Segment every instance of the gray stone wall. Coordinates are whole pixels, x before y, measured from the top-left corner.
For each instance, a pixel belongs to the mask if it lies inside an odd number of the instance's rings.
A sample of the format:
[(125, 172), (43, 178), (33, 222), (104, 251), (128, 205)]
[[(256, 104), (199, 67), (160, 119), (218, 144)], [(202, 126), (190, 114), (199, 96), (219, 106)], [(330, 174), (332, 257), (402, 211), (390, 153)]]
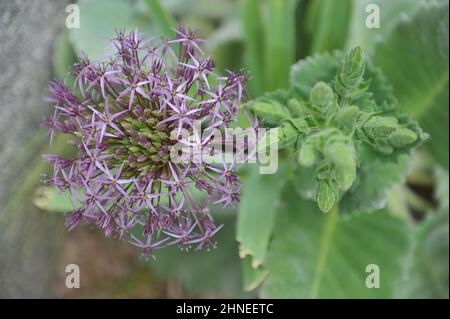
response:
[(61, 217), (40, 211), (31, 203), (30, 191), (39, 184), (39, 177), (27, 175), (40, 153), (40, 146), (44, 143), (49, 143), (43, 138), (35, 138), (42, 117), (49, 112), (49, 108), (43, 101), (52, 72), (51, 63), (54, 44), (58, 34), (64, 27), (66, 14), (65, 7), (69, 1), (49, 0), (0, 0), (0, 298), (28, 297), (33, 298), (47, 296), (50, 282), (54, 271), (52, 263), (58, 252), (58, 237), (60, 233)]

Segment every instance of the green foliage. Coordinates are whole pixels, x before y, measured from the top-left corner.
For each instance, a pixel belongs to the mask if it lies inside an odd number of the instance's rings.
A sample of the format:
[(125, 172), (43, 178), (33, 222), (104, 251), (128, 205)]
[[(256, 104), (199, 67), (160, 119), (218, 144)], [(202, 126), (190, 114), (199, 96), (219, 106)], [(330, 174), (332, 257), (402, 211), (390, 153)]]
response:
[(330, 51), (336, 49), (343, 49), (346, 42), (348, 30), (351, 19), (353, 0), (342, 0), (338, 1), (328, 0), (314, 0), (307, 2), (305, 27), (308, 35), (311, 39), (310, 48), (310, 52), (317, 52)]
[[(222, 68), (239, 69), (241, 61), (240, 52), (244, 49), (243, 61), (250, 76), (248, 83), (250, 101), (244, 106), (259, 117), (263, 126), (272, 128), (262, 142), (274, 143), (274, 136), (281, 150), (280, 171), (274, 175), (261, 175), (254, 166), (245, 182), (234, 235), (233, 216), (219, 216), (226, 226), (217, 235), (218, 248), (208, 252), (189, 252), (181, 256), (176, 249), (158, 252), (151, 266), (162, 279), (175, 278), (191, 293), (215, 292), (234, 297), (246, 296), (240, 289), (251, 290), (261, 286), (262, 297), (339, 298), (448, 298), (448, 1), (390, 0), (240, 0), (238, 19), (232, 1), (212, 0), (181, 1), (175, 0), (156, 1), (80, 0), (81, 28), (64, 32), (57, 42), (57, 51), (53, 63), (57, 75), (62, 77), (73, 60), (73, 53), (85, 52), (94, 59), (108, 52), (106, 46), (115, 28), (138, 29), (145, 34), (172, 34), (177, 21), (199, 30), (202, 36), (210, 34), (210, 48)], [(432, 136), (425, 145), (443, 168), (435, 170), (437, 207), (423, 212), (426, 220), (414, 224), (408, 219), (400, 220), (385, 208), (388, 195), (405, 181), (411, 168), (411, 152), (428, 138), (421, 128)], [(32, 200), (38, 207), (49, 211), (72, 212), (72, 202), (54, 189), (39, 189)], [(381, 280), (379, 290), (365, 287), (366, 268), (370, 263), (380, 266)], [(365, 27), (368, 3), (380, 6), (380, 29)], [(317, 54), (322, 51), (352, 49), (346, 54), (340, 51)], [(312, 55), (292, 64), (308, 51)], [(403, 209), (408, 212), (408, 203), (401, 199)]]
[[(394, 296), (396, 283), (402, 272), (402, 262), (408, 252), (409, 244), (409, 231), (407, 223), (390, 216), (386, 211), (378, 211), (371, 214), (354, 215), (347, 219), (340, 219), (338, 212), (334, 210), (325, 215), (320, 213), (313, 201), (301, 200), (289, 191), (289, 186), (284, 191), (283, 204), (278, 211), (272, 242), (269, 248), (266, 266), (270, 274), (262, 287), (262, 296), (269, 298), (386, 298)], [(380, 288), (368, 289), (365, 284), (367, 275), (366, 268), (370, 264), (376, 264), (380, 270)]]
[(284, 168), (281, 176), (273, 174), (267, 175), (260, 174), (257, 166), (255, 164), (245, 182), (245, 187), (238, 210), (237, 231), (236, 237), (239, 243), (239, 253), (242, 258), (248, 255), (251, 257), (251, 265), (254, 269), (264, 263), (266, 253), (275, 217), (275, 212), (279, 204), (281, 190), (285, 184), (285, 174), (289, 174), (289, 168)]
[[(412, 13), (416, 11), (421, 0), (352, 0), (353, 4), (351, 14), (351, 19), (349, 24), (348, 33), (346, 44), (347, 48), (353, 47), (357, 45), (361, 46), (368, 54), (371, 54), (376, 43), (391, 33), (393, 28), (401, 17)], [(380, 21), (380, 28), (366, 28), (366, 20), (368, 19), (370, 12), (366, 12), (367, 5), (376, 5), (379, 7)], [(435, 0), (422, 0), (430, 2)]]
[(158, 27), (160, 32), (165, 35), (172, 38), (175, 34), (174, 30), (177, 26), (177, 23), (175, 19), (167, 9), (163, 6), (159, 0), (142, 0), (143, 4), (147, 7), (148, 14)]
[(77, 54), (83, 52), (94, 60), (107, 55), (112, 52), (113, 48), (109, 47), (112, 36), (115, 29), (125, 29), (128, 31), (138, 28), (140, 32), (147, 35), (151, 34), (155, 34), (148, 18), (129, 0), (98, 0), (94, 1), (84, 0), (79, 0), (78, 3), (80, 10), (80, 28), (74, 28), (69, 30), (69, 36), (72, 44)]
[(38, 188), (34, 195), (33, 199), (33, 203), (39, 208), (46, 211), (60, 213), (68, 213), (74, 211), (74, 204), (72, 200), (72, 196), (68, 193), (63, 193), (54, 187), (42, 187)]
[(376, 46), (374, 54), (374, 62), (381, 68), (392, 84), (401, 109), (411, 115), (414, 119), (418, 120), (421, 125), (432, 137), (427, 144), (433, 154), (440, 164), (448, 168), (448, 153), (449, 141), (448, 136), (449, 114), (448, 110), (449, 100), (449, 67), (448, 63), (449, 43), (449, 9), (448, 2), (423, 4), (416, 14), (410, 17), (406, 17), (397, 23), (391, 32)]
[[(298, 163), (313, 170), (316, 183), (315, 199), (322, 211), (327, 212), (341, 199), (345, 202), (341, 210), (343, 214), (366, 211), (381, 208), (385, 203), (387, 193), (391, 187), (402, 181), (406, 172), (410, 150), (421, 144), (427, 137), (415, 122), (405, 115), (398, 112), (396, 101), (386, 79), (379, 70), (366, 62), (361, 49), (357, 46), (345, 55), (339, 52), (331, 54), (316, 55), (294, 65), (291, 72), (291, 89), (276, 91), (250, 102), (247, 106), (269, 127), (278, 126), (278, 131), (286, 133), (279, 138), (281, 148), (291, 145), (294, 152), (298, 151), (297, 155)], [(290, 123), (304, 123), (291, 127), (286, 127), (286, 120)]]
[(426, 221), (418, 227), (415, 232), (414, 249), (412, 254), (407, 261), (404, 274), (398, 286), (396, 297), (403, 298), (443, 298), (447, 299), (449, 296), (449, 214), (448, 207), (428, 216)]

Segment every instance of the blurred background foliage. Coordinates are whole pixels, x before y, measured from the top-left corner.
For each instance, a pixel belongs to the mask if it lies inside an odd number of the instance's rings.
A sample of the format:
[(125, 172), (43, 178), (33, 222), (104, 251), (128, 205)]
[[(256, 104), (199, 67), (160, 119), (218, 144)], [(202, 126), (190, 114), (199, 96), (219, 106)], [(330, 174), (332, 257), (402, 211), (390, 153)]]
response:
[[(61, 29), (53, 45), (51, 68), (57, 78), (73, 81), (68, 73), (78, 54), (84, 51), (92, 60), (99, 60), (110, 52), (109, 41), (115, 29), (139, 30), (144, 36), (175, 35), (173, 30), (179, 23), (195, 29), (208, 40), (207, 47), (221, 73), (227, 69), (244, 70), (249, 74), (247, 99), (254, 99), (267, 92), (289, 87), (291, 66), (298, 61), (327, 51), (344, 50), (361, 44), (368, 59), (381, 69), (392, 85), (401, 110), (415, 118), (431, 137), (414, 155), (401, 172), (393, 170), (392, 183), (382, 189), (381, 210), (331, 222), (334, 215), (323, 215), (308, 198), (308, 185), (302, 184), (302, 171), (292, 181), (292, 168), (285, 164), (277, 175), (262, 176), (247, 168), (241, 172), (245, 183), (243, 199), (238, 211), (222, 211), (214, 213), (226, 225), (217, 237), (218, 249), (196, 253), (174, 249), (158, 252), (156, 261), (138, 258), (138, 252), (112, 239), (104, 239), (92, 230), (80, 230), (64, 234), (61, 214), (70, 210), (69, 201), (40, 186), (41, 174), (49, 169), (39, 154), (65, 150), (65, 141), (59, 138), (49, 148), (45, 132), (40, 128), (18, 154), (23, 163), (18, 182), (13, 184), (0, 210), (0, 297), (34, 296), (95, 297), (253, 297), (334, 297), (387, 298), (391, 297), (448, 298), (448, 1), (388, 0), (78, 0), (81, 27), (77, 29)], [(24, 242), (15, 242), (13, 223), (32, 211), (42, 219), (55, 219), (50, 227), (40, 230), (29, 224), (19, 224), (27, 229), (23, 235), (39, 238), (52, 231), (51, 242), (45, 249), (52, 252), (47, 268), (57, 274), (40, 278), (45, 282), (33, 295), (13, 287), (26, 285), (5, 280), (15, 262), (32, 263), (33, 255), (13, 259), (7, 245), (13, 245), (15, 253), (27, 254)], [(120, 270), (100, 273), (93, 271), (105, 267), (92, 262), (80, 263), (94, 272), (81, 291), (68, 293), (61, 288), (64, 277), (62, 265), (88, 257), (105, 261)], [(369, 262), (382, 265), (383, 285), (381, 289), (366, 289), (364, 268)], [(376, 4), (380, 7), (381, 29), (370, 29), (365, 26), (368, 4)], [(35, 274), (40, 271), (22, 270)]]

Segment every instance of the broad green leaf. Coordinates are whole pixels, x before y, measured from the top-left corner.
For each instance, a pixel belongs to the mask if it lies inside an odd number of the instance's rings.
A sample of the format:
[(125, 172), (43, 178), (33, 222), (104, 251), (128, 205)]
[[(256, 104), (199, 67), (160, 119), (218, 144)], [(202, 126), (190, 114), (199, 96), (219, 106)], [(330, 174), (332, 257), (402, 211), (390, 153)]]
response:
[[(402, 271), (402, 262), (408, 250), (410, 238), (407, 224), (391, 216), (385, 211), (377, 211), (370, 214), (358, 214), (345, 219), (341, 219), (336, 209), (326, 214), (321, 213), (314, 202), (301, 199), (297, 196), (293, 197), (288, 186), (284, 191), (283, 204), (278, 211), (272, 242), (269, 248), (266, 265), (269, 275), (262, 287), (262, 296), (266, 298), (388, 298), (393, 296), (395, 283)], [(380, 273), (380, 288), (367, 288), (366, 283), (367, 276), (366, 267), (374, 264), (378, 266)]]
[[(389, 35), (396, 23), (405, 15), (413, 13), (418, 7), (420, 0), (352, 0), (353, 4), (349, 28), (349, 33), (347, 47), (349, 49), (355, 46), (362, 46), (364, 50), (368, 53), (372, 52), (373, 48), (380, 40)], [(366, 21), (372, 18), (371, 14), (376, 14), (374, 10), (374, 6), (379, 7), (379, 28), (367, 28)]]
[(288, 87), (289, 71), (292, 64), (295, 58), (295, 16), (296, 0), (267, 0), (267, 8), (268, 13), (265, 17), (264, 26), (264, 73), (266, 81), (266, 90), (273, 90)]
[(418, 120), (423, 129), (430, 134), (431, 138), (427, 144), (433, 154), (441, 165), (448, 168), (448, 156), (449, 140), (448, 136), (449, 114), (449, 66), (448, 62), (449, 44), (449, 13), (448, 2), (440, 4), (432, 4), (423, 5), (414, 16), (402, 19), (382, 42), (375, 48), (373, 60), (384, 72), (392, 84), (401, 109), (411, 115), (414, 119)]
[(407, 260), (405, 273), (398, 285), (397, 297), (402, 298), (443, 298), (447, 299), (449, 296), (449, 213), (448, 208), (439, 212), (435, 212), (430, 215), (424, 223), (420, 225), (415, 235), (416, 240), (415, 244), (415, 248), (411, 257)]
[(240, 4), (240, 8), (244, 41), (244, 62), (251, 74), (251, 78), (249, 81), (249, 85), (254, 96), (259, 96), (264, 93), (266, 84), (265, 83), (263, 57), (263, 25), (261, 15), (261, 4), (259, 0), (242, 0)]
[(238, 211), (237, 226), (237, 239), (239, 243), (239, 253), (242, 259), (249, 254), (252, 258), (251, 266), (255, 268), (264, 263), (266, 252), (271, 234), (275, 217), (275, 213), (280, 203), (280, 197), (281, 191), (286, 181), (285, 171), (279, 168), (279, 173), (265, 175), (260, 173), (257, 165), (253, 165), (246, 181)]
[(246, 291), (252, 291), (261, 284), (268, 275), (268, 271), (261, 265), (256, 268), (252, 267), (252, 256), (246, 256), (242, 261), (242, 266), (243, 288)]
[(68, 213), (74, 210), (73, 206), (73, 202), (71, 197), (69, 193), (63, 193), (59, 191), (54, 187), (39, 187), (36, 191), (33, 198), (33, 203), (39, 208), (46, 211), (60, 213)]
[(330, 51), (336, 49), (344, 49), (346, 42), (351, 13), (352, 5), (353, 0), (343, 0), (339, 1), (331, 0), (314, 0), (308, 3), (306, 18), (306, 26), (308, 34), (311, 39), (310, 48), (311, 53), (326, 51)]
[(152, 27), (148, 18), (134, 6), (132, 1), (127, 0), (80, 0), (78, 3), (80, 10), (80, 29), (70, 29), (70, 39), (77, 53), (83, 52), (94, 60), (107, 56), (113, 52), (113, 47), (109, 40), (114, 37), (116, 29), (132, 31), (136, 28), (145, 36), (154, 35)]
[(241, 265), (238, 253), (238, 246), (234, 238), (235, 230), (234, 224), (235, 220), (235, 214), (229, 210), (223, 212), (211, 212), (217, 224), (224, 224), (223, 228), (220, 230), (214, 238), (217, 242), (217, 248), (197, 252), (195, 251), (182, 252), (176, 247), (171, 247), (155, 252), (156, 260), (149, 260), (148, 264), (156, 273), (161, 279), (178, 279), (188, 291), (192, 293), (217, 293), (224, 294), (228, 297), (246, 297), (242, 290), (243, 285), (241, 277)]
[(386, 205), (389, 192), (396, 186), (404, 182), (410, 167), (410, 154), (401, 154), (395, 158), (385, 156), (362, 145), (359, 145), (358, 150), (359, 166), (356, 179), (352, 186), (341, 199), (340, 204), (342, 214), (347, 214), (367, 212), (382, 208)]

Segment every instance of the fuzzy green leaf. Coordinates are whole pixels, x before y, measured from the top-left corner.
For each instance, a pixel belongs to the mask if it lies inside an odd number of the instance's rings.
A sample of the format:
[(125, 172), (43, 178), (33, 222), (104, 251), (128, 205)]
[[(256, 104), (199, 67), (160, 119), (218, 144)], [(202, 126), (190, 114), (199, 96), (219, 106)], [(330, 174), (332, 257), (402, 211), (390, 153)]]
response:
[[(391, 216), (385, 211), (378, 211), (371, 214), (362, 214), (354, 215), (347, 219), (341, 219), (335, 210), (325, 214), (319, 211), (315, 203), (293, 197), (288, 187), (284, 192), (283, 205), (278, 212), (272, 242), (269, 249), (266, 266), (269, 271), (269, 275), (262, 288), (262, 296), (266, 298), (388, 298), (394, 296), (395, 282), (402, 272), (401, 262), (408, 250), (410, 237), (407, 224)], [(371, 289), (366, 287), (366, 266), (376, 264), (380, 271), (380, 287)]]
[(432, 152), (441, 165), (448, 167), (449, 163), (448, 153), (449, 145), (448, 129), (449, 121), (449, 66), (448, 62), (449, 46), (449, 10), (448, 1), (440, 4), (424, 4), (414, 16), (403, 18), (390, 33), (388, 37), (377, 46), (374, 53), (374, 61), (384, 72), (394, 87), (396, 96), (399, 102), (400, 108), (417, 120), (426, 132), (430, 133), (431, 138), (428, 144)]

